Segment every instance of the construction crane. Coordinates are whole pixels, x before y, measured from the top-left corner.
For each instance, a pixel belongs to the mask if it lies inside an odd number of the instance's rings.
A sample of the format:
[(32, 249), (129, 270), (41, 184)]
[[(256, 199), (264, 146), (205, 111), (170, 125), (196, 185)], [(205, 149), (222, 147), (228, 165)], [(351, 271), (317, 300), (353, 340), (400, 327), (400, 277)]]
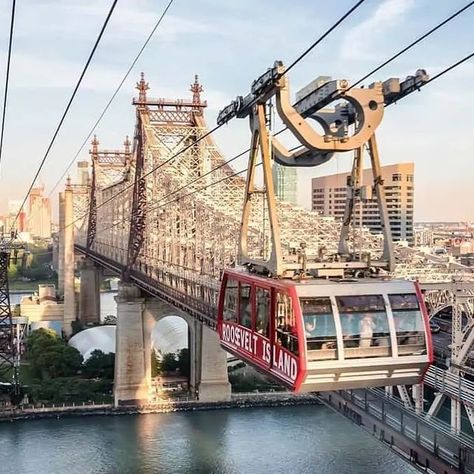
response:
[(16, 231), (11, 231), (10, 234), (3, 234), (0, 238), (0, 384), (0, 388), (4, 393), (8, 393), (13, 404), (19, 403), (21, 399), (21, 390), (19, 378), (19, 364), (20, 360), (19, 339), (15, 334), (10, 303), (8, 275), (8, 269), (11, 264), (17, 264), (20, 258), (23, 266), (25, 265), (28, 252), (25, 243), (20, 240)]

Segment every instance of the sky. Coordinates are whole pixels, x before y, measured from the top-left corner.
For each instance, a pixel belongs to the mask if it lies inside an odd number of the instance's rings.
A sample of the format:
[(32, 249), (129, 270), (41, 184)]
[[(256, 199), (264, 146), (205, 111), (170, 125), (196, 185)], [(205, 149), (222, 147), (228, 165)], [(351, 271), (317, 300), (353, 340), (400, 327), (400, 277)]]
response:
[[(135, 114), (131, 101), (136, 92), (134, 87), (142, 70), (150, 86), (149, 97), (190, 98), (189, 86), (197, 73), (204, 88), (203, 96), (208, 102), (206, 118), (210, 128), (214, 126), (218, 111), (238, 95), (247, 95), (252, 82), (278, 59), (289, 65), (306, 48), (353, 5), (356, 1), (290, 0), (202, 0), (198, 2), (176, 0), (96, 131), (102, 148), (121, 148), (125, 136), (133, 134)], [(44, 154), (111, 5), (112, 0), (18, 0), (17, 6), (3, 158), (0, 167), (0, 212), (5, 212), (8, 199), (22, 199)], [(474, 221), (474, 155), (471, 144), (474, 130), (474, 60), (387, 109), (377, 135), (382, 164), (411, 161), (415, 163), (415, 221), (453, 220)], [(306, 57), (291, 70), (289, 77), (293, 94), (320, 74), (354, 82), (410, 42), (463, 6), (468, 0), (366, 0), (362, 6)], [(119, 0), (117, 6), (82, 85), (38, 181), (49, 192), (84, 140), (168, 2), (163, 0)], [(409, 75), (423, 67), (431, 76), (472, 52), (474, 43), (474, 6), (365, 82)], [(250, 139), (248, 121), (235, 119), (215, 133), (215, 139), (224, 156), (230, 158), (248, 147)], [(351, 155), (342, 154), (320, 167), (299, 170), (299, 204), (310, 208), (311, 177), (350, 170)], [(0, 91), (2, 95), (6, 66), (11, 0), (0, 0)], [(235, 166), (239, 169), (245, 168), (246, 161), (244, 157)], [(78, 158), (88, 159), (88, 146)], [(53, 196), (53, 206), (57, 207), (57, 192)]]

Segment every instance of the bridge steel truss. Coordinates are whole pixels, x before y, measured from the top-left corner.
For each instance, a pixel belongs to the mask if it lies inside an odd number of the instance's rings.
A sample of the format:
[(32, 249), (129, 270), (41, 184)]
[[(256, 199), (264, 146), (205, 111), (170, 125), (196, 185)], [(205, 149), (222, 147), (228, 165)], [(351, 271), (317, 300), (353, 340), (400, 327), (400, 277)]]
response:
[(440, 361), (447, 367), (446, 371), (435, 366), (430, 368), (425, 379), (425, 384), (430, 386), (436, 390), (436, 397), (427, 412), (428, 416), (436, 416), (446, 399), (450, 399), (451, 419), (451, 427), (456, 432), (460, 432), (463, 408), (474, 432), (474, 383), (466, 379), (466, 374), (471, 380), (474, 373), (473, 367), (474, 343), (474, 281), (452, 281), (447, 283), (426, 283), (422, 285), (427, 303), (430, 308), (430, 314), (434, 316), (444, 309), (451, 308), (451, 343), (449, 348), (444, 349), (443, 354), (438, 354)]
[[(227, 163), (208, 132), (203, 112), (208, 103), (201, 100), (202, 87), (196, 78), (191, 87), (193, 100), (152, 99), (146, 96), (149, 86), (143, 76), (137, 84), (138, 98), (132, 102), (136, 107), (136, 123), (132, 151), (127, 137), (124, 150), (99, 150), (97, 138), (92, 143), (92, 176), (89, 184), (74, 185), (75, 249), (134, 283), (147, 293), (167, 301), (190, 314), (210, 327), (215, 328), (219, 282), (222, 270), (236, 262), (246, 180)], [(420, 279), (424, 286), (428, 303), (438, 308), (451, 298), (457, 310), (453, 311), (453, 352), (450, 365), (445, 376), (437, 368), (429, 371), (426, 382), (440, 392), (424, 417), (434, 417), (446, 397), (452, 398), (453, 414), (451, 419), (453, 430), (460, 430), (461, 404), (473, 425), (472, 395), (453, 395), (454, 387), (463, 377), (474, 337), (472, 311), (472, 283), (445, 283), (468, 269), (404, 247), (395, 247), (397, 263), (393, 275), (405, 278)], [(341, 234), (341, 224), (310, 211), (277, 200), (276, 204), (281, 222), (280, 236), (282, 248), (289, 254), (311, 235), (307, 254), (337, 253)], [(248, 255), (252, 258), (264, 258), (271, 250), (271, 230), (263, 191), (254, 193), (248, 223)], [(364, 251), (382, 253), (382, 239), (363, 228)], [(414, 409), (423, 414), (423, 388), (418, 386), (413, 389)], [(400, 386), (399, 394), (407, 407), (411, 404), (409, 393)]]

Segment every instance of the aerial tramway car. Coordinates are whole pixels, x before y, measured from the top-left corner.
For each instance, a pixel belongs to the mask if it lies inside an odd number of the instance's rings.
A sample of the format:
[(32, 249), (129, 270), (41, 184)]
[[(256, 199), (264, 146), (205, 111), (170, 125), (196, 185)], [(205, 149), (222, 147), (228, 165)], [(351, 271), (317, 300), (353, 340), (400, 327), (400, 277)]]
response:
[(298, 281), (272, 279), (233, 269), (224, 271), (218, 307), (218, 331), (222, 348), (297, 392), (305, 392), (419, 383), (433, 358), (428, 316), (418, 284), (412, 281), (371, 279), (339, 280), (302, 279)]

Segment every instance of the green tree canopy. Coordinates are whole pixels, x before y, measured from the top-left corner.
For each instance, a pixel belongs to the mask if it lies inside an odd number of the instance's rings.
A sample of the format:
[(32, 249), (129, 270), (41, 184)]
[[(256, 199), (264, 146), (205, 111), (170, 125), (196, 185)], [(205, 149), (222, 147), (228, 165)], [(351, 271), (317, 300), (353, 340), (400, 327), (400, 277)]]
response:
[(28, 359), (29, 359), (32, 372), (35, 376), (41, 379), (47, 379), (75, 375), (80, 369), (83, 361), (83, 357), (78, 350), (68, 345), (52, 331), (47, 329), (40, 329), (33, 332), (27, 339)]
[(188, 348), (184, 348), (177, 352), (177, 367), (179, 370), (181, 375), (189, 377), (190, 373), (190, 363), (189, 350)]
[(163, 356), (161, 363), (162, 370), (166, 372), (175, 372), (178, 367), (178, 361), (175, 353), (165, 353)]
[(161, 361), (156, 350), (157, 349), (152, 349), (151, 358), (151, 373), (152, 377), (156, 377), (163, 374), (163, 370), (161, 362)]
[(59, 338), (56, 333), (52, 330), (44, 328), (39, 329), (34, 331), (28, 336), (27, 341), (27, 347), (29, 356), (34, 358), (34, 356), (43, 352), (44, 350), (61, 342)]
[(111, 353), (106, 354), (100, 350), (96, 349), (91, 354), (89, 358), (84, 362), (82, 371), (85, 376), (89, 378), (102, 378), (110, 380), (113, 380), (114, 376), (115, 354)]

